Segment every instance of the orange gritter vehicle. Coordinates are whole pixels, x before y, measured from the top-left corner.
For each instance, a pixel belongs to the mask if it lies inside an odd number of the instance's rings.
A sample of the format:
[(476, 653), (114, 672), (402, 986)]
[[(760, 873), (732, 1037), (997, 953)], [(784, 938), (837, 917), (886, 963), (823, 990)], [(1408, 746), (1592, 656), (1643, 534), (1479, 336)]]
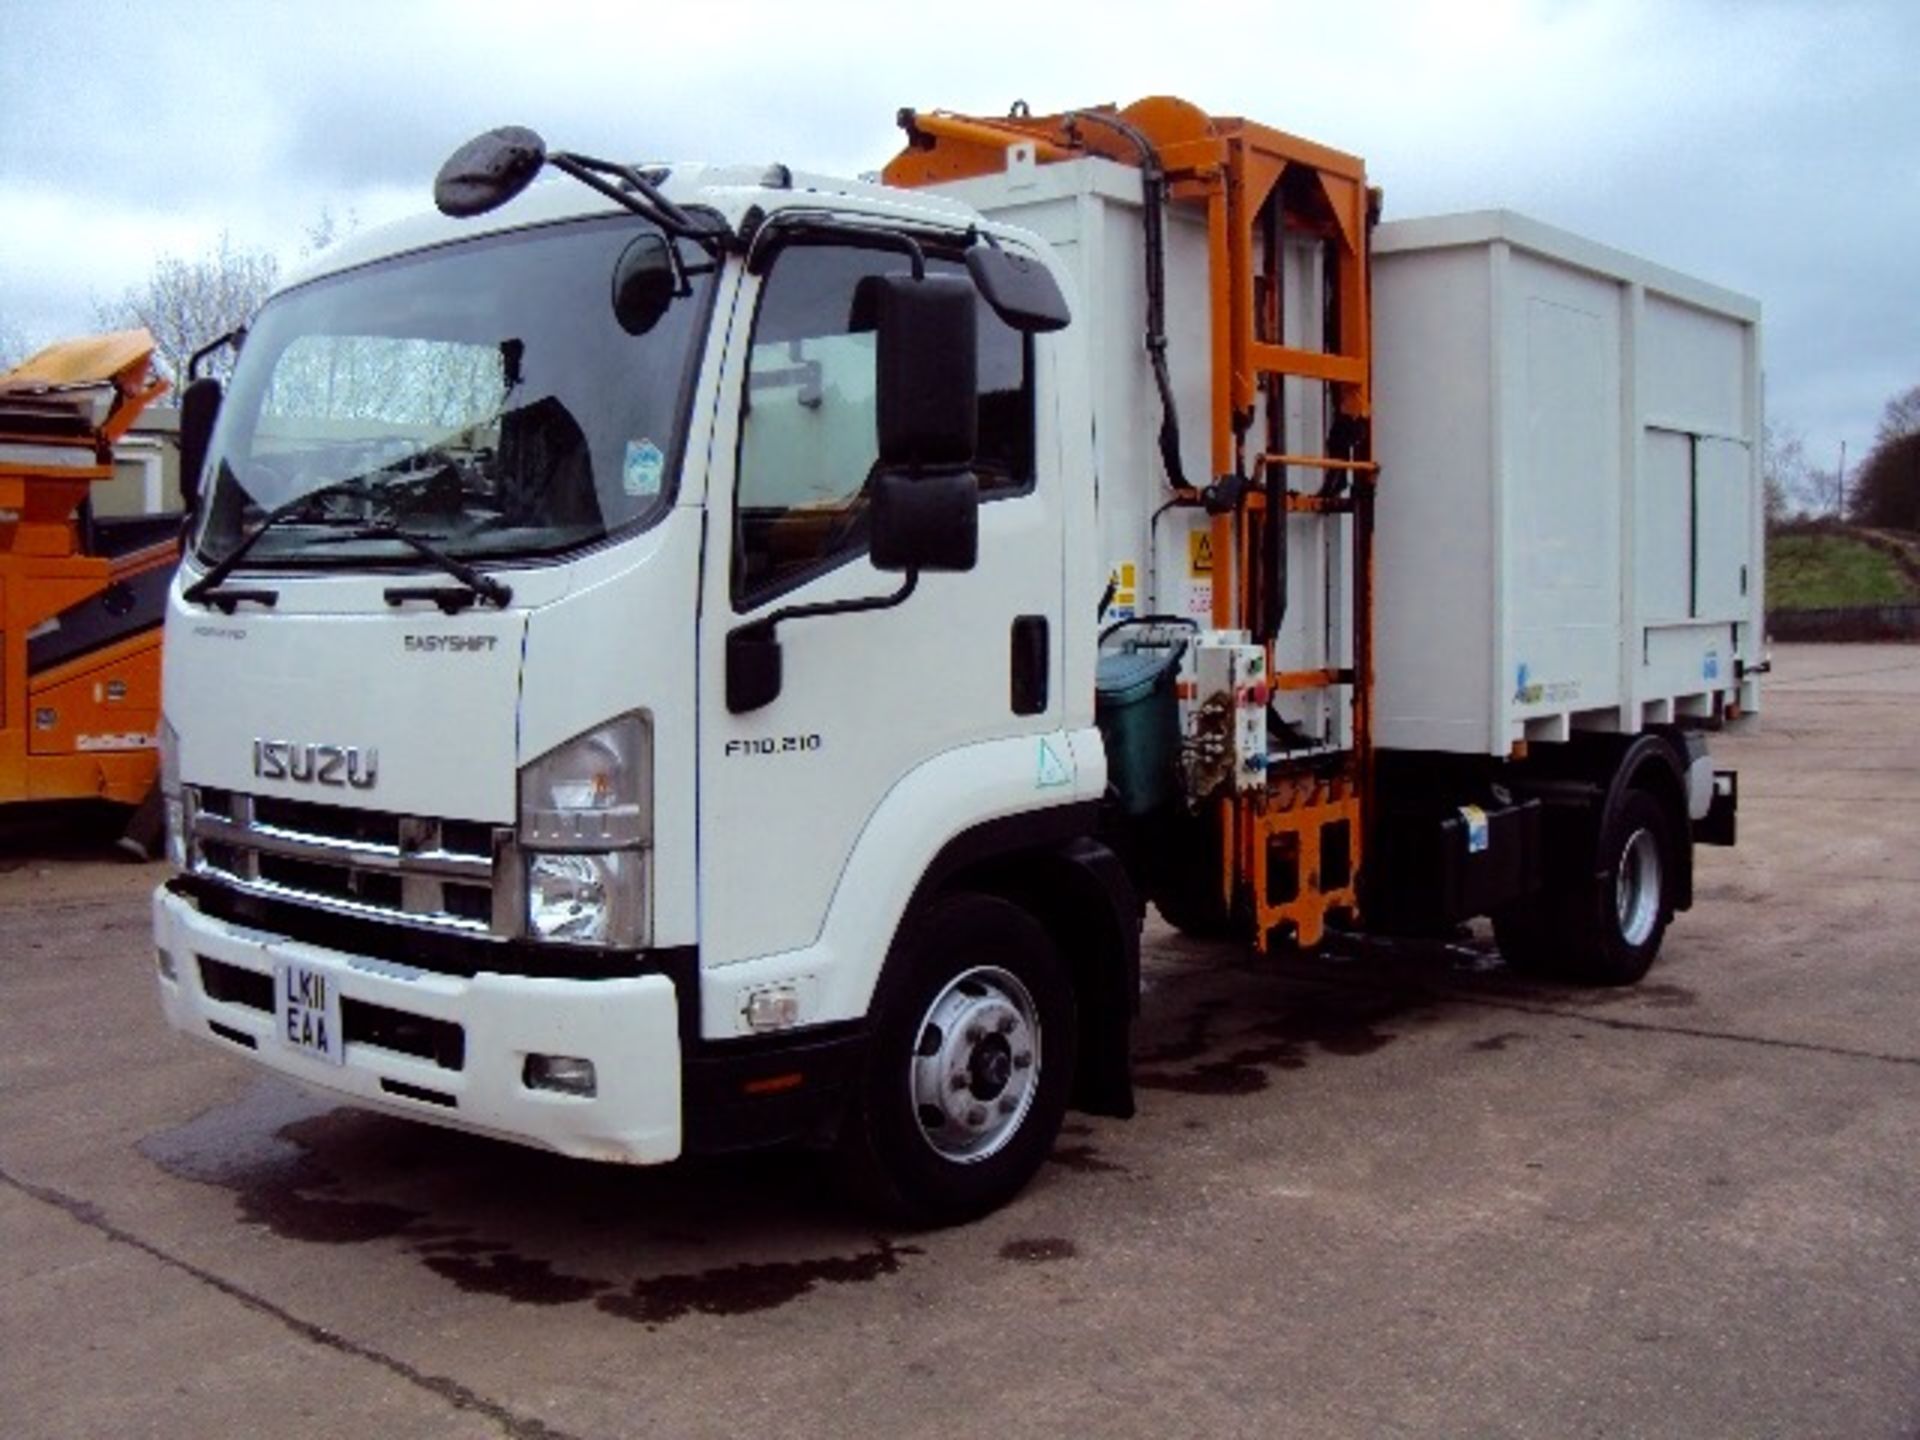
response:
[(160, 719), (161, 627), (168, 584), (179, 554), (179, 515), (95, 518), (90, 500), (92, 487), (113, 477), (113, 445), (168, 384), (149, 371), (154, 342), (144, 329), (55, 343), (0, 378), (0, 802), (99, 800), (135, 807), (147, 799), (157, 780), (157, 731)]

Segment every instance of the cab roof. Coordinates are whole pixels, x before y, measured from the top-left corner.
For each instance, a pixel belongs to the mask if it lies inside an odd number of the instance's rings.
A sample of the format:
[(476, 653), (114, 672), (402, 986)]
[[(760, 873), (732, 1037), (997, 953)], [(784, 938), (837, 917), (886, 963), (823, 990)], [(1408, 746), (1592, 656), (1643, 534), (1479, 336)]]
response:
[[(702, 206), (713, 209), (736, 230), (752, 208), (770, 215), (783, 210), (820, 208), (824, 202), (842, 213), (863, 214), (958, 230), (987, 223), (974, 208), (944, 196), (772, 166), (713, 166), (691, 163), (640, 167), (665, 178), (657, 181), (666, 197), (682, 207)], [(282, 289), (394, 256), (467, 239), (577, 219), (629, 213), (570, 178), (552, 174), (539, 180), (514, 200), (483, 216), (457, 220), (430, 210), (347, 237), (290, 274)]]

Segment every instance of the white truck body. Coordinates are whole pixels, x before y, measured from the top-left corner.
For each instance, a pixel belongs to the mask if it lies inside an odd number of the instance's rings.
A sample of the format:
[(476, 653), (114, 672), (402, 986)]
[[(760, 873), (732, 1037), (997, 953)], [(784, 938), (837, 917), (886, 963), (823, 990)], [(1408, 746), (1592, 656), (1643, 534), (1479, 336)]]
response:
[[(1162, 509), (1172, 493), (1157, 444), (1162, 409), (1141, 342), (1145, 324), (1142, 178), (1139, 169), (1099, 157), (1044, 165), (1015, 154), (1004, 173), (948, 183), (937, 190), (997, 220), (1019, 226), (1045, 240), (1073, 276), (1096, 415), (1095, 449), (1103, 562), (1118, 583), (1109, 621), (1156, 614), (1185, 617), (1209, 628), (1214, 567), (1207, 512), (1194, 506)], [(1351, 664), (1352, 518), (1296, 516), (1288, 530), (1286, 622), (1274, 644), (1277, 670), (1337, 669)], [(1206, 224), (1197, 210), (1175, 207), (1166, 215), (1167, 362), (1181, 422), (1181, 453), (1186, 479), (1197, 486), (1211, 481), (1207, 422), (1212, 358), (1208, 313)], [(1283, 343), (1313, 352), (1323, 349), (1322, 264), (1313, 241), (1293, 236), (1283, 246)], [(1342, 694), (1322, 689), (1277, 695), (1275, 712), (1331, 750), (1350, 745), (1350, 713)], [(1325, 384), (1296, 376), (1284, 379), (1287, 454), (1320, 455)], [(1322, 475), (1296, 466), (1285, 472), (1290, 489), (1317, 490)], [(1256, 402), (1253, 431), (1265, 424), (1265, 401)]]
[(1375, 231), (1376, 451), (1382, 470), (1377, 547), (1377, 736), (1388, 748), (1504, 755), (1518, 742), (1561, 742), (1577, 731), (1633, 733), (1647, 726), (1758, 710), (1758, 682), (1750, 669), (1764, 660), (1758, 303), (1507, 211), (1385, 222)]

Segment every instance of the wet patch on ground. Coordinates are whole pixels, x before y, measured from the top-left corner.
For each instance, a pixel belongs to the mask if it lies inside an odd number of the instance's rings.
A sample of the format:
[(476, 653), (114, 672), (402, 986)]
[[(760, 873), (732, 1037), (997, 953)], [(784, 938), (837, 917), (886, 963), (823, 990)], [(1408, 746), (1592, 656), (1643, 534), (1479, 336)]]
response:
[(1432, 1003), (1411, 994), (1366, 995), (1331, 990), (1294, 994), (1274, 1009), (1260, 1005), (1269, 1014), (1227, 1036), (1219, 1035), (1227, 1016), (1237, 1008), (1232, 1001), (1216, 996), (1190, 1010), (1177, 1037), (1141, 1054), (1135, 1083), (1143, 1089), (1211, 1096), (1249, 1095), (1267, 1089), (1275, 1072), (1301, 1069), (1314, 1054), (1353, 1058), (1373, 1054), (1398, 1038), (1398, 1032), (1380, 1028), (1382, 1021)]
[(1468, 1048), (1473, 1051), (1485, 1053), (1498, 1053), (1506, 1050), (1510, 1043), (1529, 1038), (1521, 1032), (1508, 1031), (1471, 1042)]
[(352, 1244), (398, 1236), (425, 1217), (419, 1212), (402, 1206), (340, 1195), (337, 1178), (315, 1160), (301, 1137), (303, 1128), (330, 1121), (333, 1108), (281, 1083), (262, 1076), (236, 1101), (210, 1109), (181, 1126), (146, 1137), (136, 1145), (139, 1152), (166, 1172), (181, 1178), (234, 1191), (242, 1223), (266, 1228), (282, 1238), (321, 1244)]
[(673, 1274), (637, 1279), (622, 1293), (601, 1295), (594, 1303), (603, 1313), (654, 1327), (694, 1313), (731, 1316), (773, 1309), (791, 1303), (821, 1285), (863, 1284), (898, 1271), (902, 1257), (923, 1254), (918, 1247), (881, 1241), (872, 1250), (849, 1256), (792, 1261), (748, 1262), (687, 1274)]
[(516, 1254), (506, 1245), (482, 1246), (456, 1253), (430, 1246), (417, 1247), (421, 1251), (438, 1251), (423, 1255), (424, 1265), (466, 1293), (498, 1296), (522, 1304), (549, 1306), (582, 1302), (613, 1287), (612, 1282), (558, 1272), (550, 1261), (528, 1259)]
[[(854, 1284), (893, 1274), (918, 1248), (881, 1239), (875, 1248), (849, 1253), (688, 1269), (685, 1252), (736, 1235), (764, 1235), (773, 1224), (820, 1221), (822, 1248), (838, 1249), (848, 1238), (837, 1202), (802, 1156), (691, 1163), (664, 1171), (593, 1165), (311, 1099), (282, 1080), (262, 1075), (236, 1099), (139, 1142), (140, 1153), (172, 1176), (232, 1191), (238, 1220), (286, 1240), (329, 1245), (393, 1241), (432, 1273), (468, 1294), (546, 1308), (594, 1302), (606, 1314), (656, 1327), (690, 1314), (737, 1314), (776, 1308), (826, 1285)], [(662, 1274), (635, 1276), (635, 1252), (652, 1254)], [(569, 1253), (558, 1258), (529, 1253), (558, 1235)], [(1086, 1169), (1105, 1167), (1084, 1144)]]
[(1074, 1241), (1061, 1237), (1013, 1239), (1004, 1244), (999, 1251), (1000, 1258), (1023, 1263), (1045, 1263), (1074, 1258), (1079, 1253)]
[(1049, 1163), (1080, 1173), (1127, 1173), (1126, 1167), (1103, 1159), (1091, 1144), (1062, 1144), (1056, 1143), (1049, 1157)]

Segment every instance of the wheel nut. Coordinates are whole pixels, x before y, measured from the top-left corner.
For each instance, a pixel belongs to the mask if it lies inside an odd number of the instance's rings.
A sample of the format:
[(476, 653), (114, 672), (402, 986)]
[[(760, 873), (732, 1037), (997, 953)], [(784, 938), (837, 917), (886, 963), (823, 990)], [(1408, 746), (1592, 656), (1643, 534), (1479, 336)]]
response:
[(965, 1030), (964, 1037), (969, 1043), (976, 1044), (983, 1040), (986, 1032), (977, 1024), (971, 1024)]
[(1003, 1035), (1012, 1033), (1017, 1024), (1017, 1018), (1011, 1015), (1006, 1015), (999, 1021), (998, 1032)]
[(984, 1108), (976, 1106), (969, 1111), (967, 1117), (967, 1123), (976, 1128), (984, 1124), (987, 1118), (987, 1113)]
[(967, 1089), (971, 1083), (969, 1075), (964, 1071), (954, 1072), (951, 1078), (951, 1088), (958, 1091)]
[(1015, 1068), (1024, 1070), (1032, 1065), (1033, 1058), (1031, 1052), (1022, 1052), (1014, 1056), (1013, 1061)]
[(1012, 1114), (1015, 1108), (1015, 1100), (1009, 1096), (1003, 1096), (998, 1103), (998, 1107), (1001, 1114), (1006, 1115)]

